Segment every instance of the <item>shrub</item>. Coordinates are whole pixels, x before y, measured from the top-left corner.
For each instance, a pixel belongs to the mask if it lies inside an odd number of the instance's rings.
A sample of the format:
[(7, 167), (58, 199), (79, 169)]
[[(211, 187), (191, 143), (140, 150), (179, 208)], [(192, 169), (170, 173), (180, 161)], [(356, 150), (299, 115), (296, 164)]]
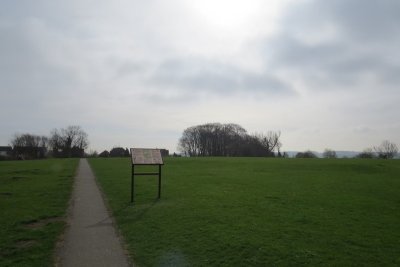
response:
[(302, 152), (298, 152), (295, 157), (298, 158), (317, 158), (316, 154), (309, 150), (308, 151)]

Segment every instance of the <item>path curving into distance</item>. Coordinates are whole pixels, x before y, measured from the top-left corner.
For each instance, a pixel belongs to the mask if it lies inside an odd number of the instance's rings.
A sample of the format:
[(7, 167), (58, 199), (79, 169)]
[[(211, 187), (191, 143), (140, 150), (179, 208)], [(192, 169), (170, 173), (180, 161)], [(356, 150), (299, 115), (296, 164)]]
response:
[(63, 243), (60, 248), (58, 254), (58, 266), (68, 267), (91, 266), (131, 266), (129, 259), (125, 253), (120, 240), (117, 234), (99, 189), (96, 183), (94, 175), (86, 159), (80, 159), (78, 170), (75, 180), (68, 221), (69, 225), (65, 234)]

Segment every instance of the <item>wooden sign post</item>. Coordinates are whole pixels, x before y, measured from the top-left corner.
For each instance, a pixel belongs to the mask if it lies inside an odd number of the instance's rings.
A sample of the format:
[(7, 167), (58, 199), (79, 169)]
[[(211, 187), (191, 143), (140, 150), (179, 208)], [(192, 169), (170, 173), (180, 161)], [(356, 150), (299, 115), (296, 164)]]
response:
[[(158, 183), (159, 181), (158, 190), (158, 197), (160, 200), (161, 194), (161, 166), (164, 165), (160, 150), (158, 149), (149, 149), (135, 148), (131, 148), (132, 169), (131, 184), (131, 202), (134, 203), (134, 179), (135, 175), (158, 175)], [(135, 165), (151, 165), (158, 166), (158, 172), (135, 172)]]

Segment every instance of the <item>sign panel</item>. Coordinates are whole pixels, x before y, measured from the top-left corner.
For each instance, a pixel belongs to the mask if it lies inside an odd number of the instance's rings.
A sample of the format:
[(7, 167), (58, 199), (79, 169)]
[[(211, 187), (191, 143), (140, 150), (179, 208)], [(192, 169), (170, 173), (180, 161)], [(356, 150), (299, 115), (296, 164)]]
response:
[(147, 149), (135, 148), (131, 148), (131, 150), (132, 164), (145, 165), (163, 165), (163, 161), (160, 150), (158, 149)]

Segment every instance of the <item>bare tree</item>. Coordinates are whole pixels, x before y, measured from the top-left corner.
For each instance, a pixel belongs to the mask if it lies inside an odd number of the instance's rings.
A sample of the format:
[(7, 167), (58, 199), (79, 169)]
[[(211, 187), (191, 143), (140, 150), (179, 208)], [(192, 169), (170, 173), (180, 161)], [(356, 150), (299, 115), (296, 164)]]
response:
[(61, 152), (63, 147), (64, 147), (64, 142), (60, 132), (58, 129), (55, 129), (51, 131), (49, 140), (49, 144), (53, 151), (53, 153), (60, 152)]
[(323, 153), (323, 157), (326, 158), (337, 158), (337, 155), (335, 151), (331, 149), (325, 149)]
[(11, 141), (11, 145), (13, 146), (13, 151), (14, 157), (19, 158), (32, 159), (45, 157), (47, 151), (48, 139), (46, 136), (42, 136), (26, 133), (24, 134), (15, 134)]
[(248, 135), (245, 129), (239, 125), (235, 124), (208, 123), (203, 125), (193, 126), (185, 129), (178, 143), (178, 148), (184, 155), (191, 156), (274, 156), (274, 150), (279, 149), (281, 145), (279, 138), (280, 138), (280, 132), (268, 132), (265, 134)]
[(25, 134), (15, 134), (12, 140), (11, 141), (11, 145), (14, 147), (46, 147), (48, 143), (48, 137), (44, 136), (35, 135), (27, 133)]
[(375, 156), (372, 148), (366, 148), (368, 149), (364, 149), (364, 151), (360, 153), (355, 157), (357, 158), (374, 158)]
[(396, 156), (398, 152), (398, 148), (397, 145), (387, 140), (386, 140), (382, 142), (380, 146), (374, 147), (374, 149), (377, 154), (379, 158), (387, 159), (391, 159), (395, 157)]
[(275, 150), (279, 150), (282, 145), (280, 141), (280, 137), (281, 133), (280, 131), (277, 132), (269, 131), (265, 134), (257, 134), (255, 135), (260, 142), (263, 147), (264, 147), (268, 154), (272, 155), (273, 154)]
[(280, 141), (277, 146), (277, 156), (280, 157), (286, 157), (285, 152), (282, 154), (281, 151), (282, 144)]
[(192, 127), (185, 129), (179, 141), (178, 146), (178, 150), (182, 152), (184, 155), (189, 156), (197, 156), (198, 154), (197, 147), (198, 147), (196, 143), (197, 143), (196, 131), (195, 127)]
[(51, 132), (50, 143), (53, 151), (53, 155), (57, 157), (79, 157), (83, 156), (85, 150), (88, 146), (89, 142), (88, 141), (88, 137), (87, 133), (83, 131), (83, 129), (79, 126), (68, 126), (67, 128), (63, 128), (59, 130), (55, 129)]

